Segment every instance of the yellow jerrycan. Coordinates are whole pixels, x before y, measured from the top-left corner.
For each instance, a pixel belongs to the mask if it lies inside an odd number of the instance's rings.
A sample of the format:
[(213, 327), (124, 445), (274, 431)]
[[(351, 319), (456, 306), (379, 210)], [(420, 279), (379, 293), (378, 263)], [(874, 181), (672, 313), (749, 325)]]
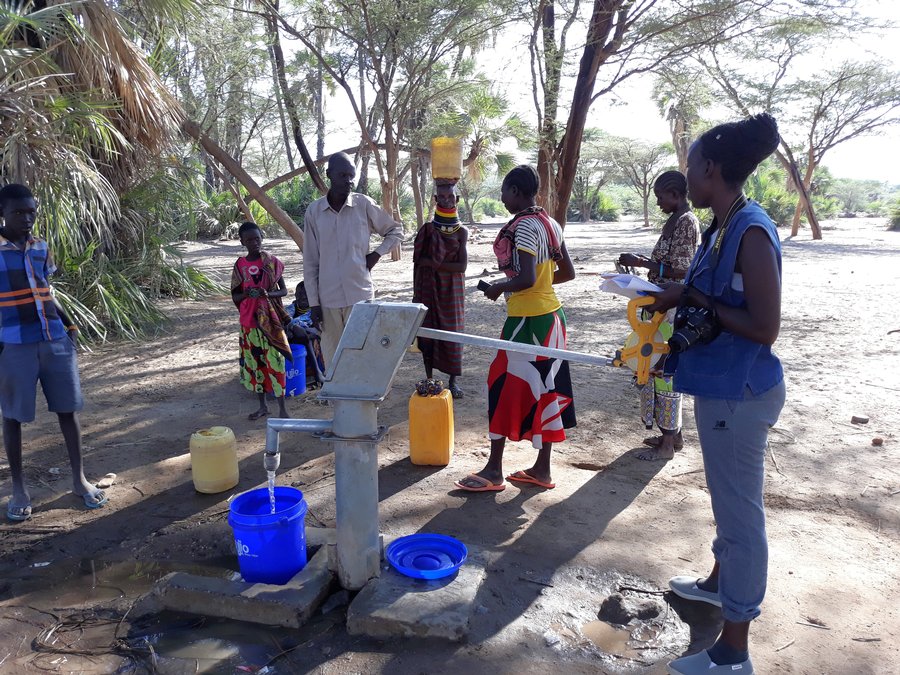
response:
[(190, 449), (192, 476), (196, 491), (209, 494), (227, 491), (239, 483), (239, 470), (237, 458), (235, 436), (230, 428), (222, 426), (206, 428), (193, 433), (190, 440)]
[(418, 465), (445, 466), (449, 464), (454, 449), (454, 429), (453, 400), (449, 390), (445, 389), (438, 394), (426, 396), (413, 393), (409, 401), (409, 446), (411, 463)]
[(462, 152), (462, 142), (461, 138), (439, 137), (431, 140), (432, 158), (432, 175), (433, 179), (457, 180), (461, 178), (463, 161)]

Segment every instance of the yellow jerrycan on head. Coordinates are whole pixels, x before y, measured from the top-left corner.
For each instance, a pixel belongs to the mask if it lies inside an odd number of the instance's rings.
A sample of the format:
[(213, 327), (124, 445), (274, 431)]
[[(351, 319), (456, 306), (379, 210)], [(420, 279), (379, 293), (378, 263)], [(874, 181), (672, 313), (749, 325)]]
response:
[(409, 441), (410, 459), (413, 464), (420, 465), (445, 466), (449, 464), (454, 449), (454, 427), (453, 400), (449, 390), (444, 389), (435, 395), (424, 395), (414, 392), (409, 401)]
[(223, 426), (216, 426), (203, 429), (192, 434), (190, 441), (190, 451), (192, 475), (196, 491), (209, 494), (226, 491), (236, 486), (239, 481), (239, 470), (236, 452), (236, 439), (231, 429)]

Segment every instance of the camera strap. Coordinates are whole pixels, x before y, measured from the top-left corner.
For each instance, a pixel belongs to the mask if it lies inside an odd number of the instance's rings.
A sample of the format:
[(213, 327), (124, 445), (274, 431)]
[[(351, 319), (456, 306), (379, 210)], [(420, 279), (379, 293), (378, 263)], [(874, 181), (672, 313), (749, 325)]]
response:
[[(727, 229), (736, 214), (749, 203), (748, 199), (742, 192), (731, 205), (721, 226), (719, 227), (709, 253), (711, 271), (714, 276), (719, 263), (719, 258)], [(686, 285), (691, 286), (692, 273), (686, 281)]]

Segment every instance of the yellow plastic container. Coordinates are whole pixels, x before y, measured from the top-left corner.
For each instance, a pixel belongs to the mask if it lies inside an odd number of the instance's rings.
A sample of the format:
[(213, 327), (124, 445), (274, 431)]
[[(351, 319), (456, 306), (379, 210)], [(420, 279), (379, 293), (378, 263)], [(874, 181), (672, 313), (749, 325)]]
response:
[(238, 484), (239, 476), (235, 436), (229, 427), (215, 426), (208, 429), (199, 430), (190, 437), (190, 449), (192, 476), (196, 491), (203, 493), (216, 493), (231, 489)]
[(433, 396), (421, 396), (414, 392), (409, 402), (409, 446), (411, 463), (418, 465), (445, 466), (449, 464), (454, 449), (454, 429), (453, 400), (449, 390), (444, 389), (440, 394)]
[(432, 179), (459, 179), (462, 175), (462, 140), (458, 138), (438, 137), (431, 140), (432, 156)]

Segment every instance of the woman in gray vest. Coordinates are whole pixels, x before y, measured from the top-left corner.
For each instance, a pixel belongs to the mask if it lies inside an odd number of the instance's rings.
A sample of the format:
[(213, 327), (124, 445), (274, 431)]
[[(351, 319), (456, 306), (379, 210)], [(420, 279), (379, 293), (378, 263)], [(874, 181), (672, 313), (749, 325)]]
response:
[(737, 122), (720, 125), (704, 133), (690, 148), (687, 171), (688, 195), (695, 208), (710, 208), (715, 217), (704, 235), (684, 282), (668, 284), (648, 310), (661, 312), (677, 306), (674, 331), (665, 370), (674, 373), (674, 389), (695, 397), (695, 418), (717, 530), (712, 549), (716, 562), (707, 578), (675, 577), (668, 583), (677, 596), (721, 606), (724, 620), (722, 634), (710, 649), (670, 662), (669, 673), (749, 675), (753, 670), (748, 651), (749, 622), (759, 615), (766, 587), (767, 545), (763, 499), (764, 462), (768, 430), (777, 420), (785, 400), (782, 366), (771, 348), (779, 333), (781, 309), (781, 249), (775, 225), (760, 205), (743, 196), (742, 185), (758, 165), (776, 149), (780, 139), (775, 119), (766, 113)]

